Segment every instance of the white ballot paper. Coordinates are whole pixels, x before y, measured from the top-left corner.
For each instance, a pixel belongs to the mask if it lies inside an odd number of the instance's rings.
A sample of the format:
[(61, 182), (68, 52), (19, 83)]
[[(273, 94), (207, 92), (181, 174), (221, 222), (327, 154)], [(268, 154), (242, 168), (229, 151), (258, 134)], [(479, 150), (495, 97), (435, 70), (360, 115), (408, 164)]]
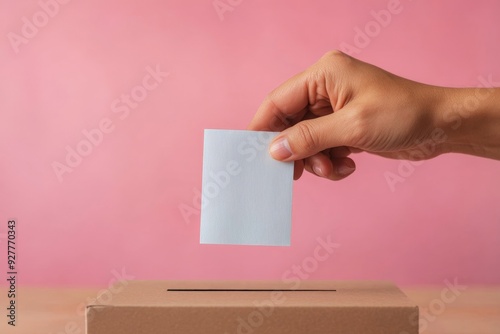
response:
[(293, 170), (294, 162), (280, 162), (273, 159), (268, 152), (269, 143), (279, 133), (275, 132), (235, 130), (216, 130), (206, 129), (204, 135), (200, 243), (205, 244), (228, 244), (290, 246)]

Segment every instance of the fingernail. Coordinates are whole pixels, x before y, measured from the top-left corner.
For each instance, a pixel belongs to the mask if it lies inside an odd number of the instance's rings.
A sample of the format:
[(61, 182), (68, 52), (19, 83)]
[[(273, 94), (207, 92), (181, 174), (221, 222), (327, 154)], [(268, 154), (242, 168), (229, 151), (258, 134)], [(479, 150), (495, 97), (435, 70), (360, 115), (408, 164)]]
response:
[(318, 165), (313, 165), (313, 167), (312, 167), (314, 172), (317, 176), (324, 177), (324, 174), (320, 166)]
[(339, 166), (337, 169), (338, 174), (342, 175), (340, 176), (345, 176), (349, 175), (355, 171), (355, 165), (351, 162), (349, 161)]
[(272, 143), (269, 150), (272, 157), (278, 160), (283, 160), (289, 158), (292, 154), (287, 138), (283, 138), (279, 140)]

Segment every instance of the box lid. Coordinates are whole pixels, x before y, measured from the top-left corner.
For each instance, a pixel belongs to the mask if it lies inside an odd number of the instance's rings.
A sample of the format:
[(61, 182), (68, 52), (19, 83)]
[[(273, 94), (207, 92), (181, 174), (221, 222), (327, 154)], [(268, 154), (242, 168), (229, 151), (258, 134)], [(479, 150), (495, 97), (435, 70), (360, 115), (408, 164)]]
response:
[(144, 306), (167, 307), (212, 307), (216, 306), (227, 307), (243, 307), (252, 306), (255, 300), (262, 300), (269, 299), (271, 294), (282, 294), (286, 297), (286, 301), (281, 307), (307, 306), (322, 307), (344, 307), (348, 306), (367, 307), (416, 307), (397, 286), (392, 283), (383, 281), (303, 281), (299, 282), (265, 281), (128, 281), (123, 283), (123, 288), (113, 293), (111, 298), (98, 298), (98, 302), (88, 306)]

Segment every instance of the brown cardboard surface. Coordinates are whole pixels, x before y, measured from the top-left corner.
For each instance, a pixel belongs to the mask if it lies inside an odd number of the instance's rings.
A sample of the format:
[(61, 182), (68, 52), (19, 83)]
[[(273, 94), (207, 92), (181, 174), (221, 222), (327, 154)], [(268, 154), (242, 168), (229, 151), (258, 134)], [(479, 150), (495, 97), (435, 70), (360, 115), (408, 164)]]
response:
[(262, 281), (132, 281), (108, 298), (101, 298), (101, 303), (87, 306), (87, 334), (116, 333), (154, 333), (185, 334), (196, 333), (213, 334), (235, 333), (239, 334), (278, 333), (296, 334), (301, 333), (319, 334), (334, 333), (377, 333), (418, 334), (418, 308), (394, 284), (387, 282), (353, 281), (304, 281), (300, 282)]

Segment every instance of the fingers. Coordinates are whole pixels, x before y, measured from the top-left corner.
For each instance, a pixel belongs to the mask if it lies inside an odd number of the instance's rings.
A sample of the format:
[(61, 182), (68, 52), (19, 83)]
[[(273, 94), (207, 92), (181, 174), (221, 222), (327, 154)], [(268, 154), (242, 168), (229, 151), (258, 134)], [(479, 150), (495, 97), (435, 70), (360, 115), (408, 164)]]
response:
[(291, 78), (281, 85), (268, 95), (259, 108), (256, 114), (247, 128), (250, 130), (263, 130), (280, 131), (286, 128), (290, 123), (290, 119), (299, 119), (305, 114), (307, 106), (309, 102), (309, 97), (307, 79), (307, 74), (303, 72)]
[(352, 159), (345, 157), (338, 157), (330, 158), (322, 152), (305, 159), (305, 168), (307, 171), (320, 177), (326, 178), (335, 181), (340, 180), (348, 176), (354, 172), (356, 168), (354, 161)]
[(332, 180), (339, 180), (348, 176), (354, 172), (356, 168), (354, 161), (346, 157), (352, 153), (349, 147), (336, 147), (316, 154), (308, 158), (295, 161), (294, 180), (300, 179), (304, 169), (317, 176), (326, 178)]
[(347, 157), (348, 156), (352, 153), (354, 153), (352, 148), (344, 146), (340, 146), (342, 147), (334, 147), (330, 149), (324, 151), (324, 153), (328, 155), (331, 158)]
[[(309, 69), (289, 79), (269, 94), (259, 108), (247, 129), (254, 130), (283, 131), (272, 141), (269, 150), (274, 159), (285, 161), (295, 161), (294, 172), (294, 179), (299, 179), (304, 169), (333, 180), (341, 179), (353, 172), (355, 168), (354, 162), (346, 156), (352, 152), (343, 146), (348, 146), (356, 136), (350, 135), (349, 129), (354, 127), (349, 122), (348, 111), (349, 91), (337, 84), (333, 85), (327, 80), (337, 67), (330, 64), (344, 64), (352, 59), (338, 52), (327, 54), (316, 64)], [(326, 154), (319, 152), (335, 147)]]
[(332, 114), (312, 119), (304, 120), (286, 129), (274, 139), (270, 146), (270, 153), (276, 160), (289, 161), (303, 159), (314, 155), (328, 148), (345, 146), (349, 146), (357, 134), (355, 129), (349, 120), (349, 105)]
[(304, 72), (300, 73), (289, 79), (269, 94), (259, 108), (256, 114), (247, 129), (252, 130), (263, 130), (280, 131), (286, 128), (290, 125), (289, 119), (292, 118), (296, 119), (299, 114), (302, 117), (308, 110), (317, 116), (327, 115), (333, 111), (333, 105), (343, 105), (350, 94), (339, 96), (338, 92), (340, 89), (336, 78), (345, 76), (345, 68), (349, 66), (355, 59), (338, 51), (332, 51), (326, 53), (321, 59)]
[(298, 180), (302, 175), (304, 170), (304, 160), (297, 160), (299, 161), (295, 161), (294, 166), (294, 180)]

